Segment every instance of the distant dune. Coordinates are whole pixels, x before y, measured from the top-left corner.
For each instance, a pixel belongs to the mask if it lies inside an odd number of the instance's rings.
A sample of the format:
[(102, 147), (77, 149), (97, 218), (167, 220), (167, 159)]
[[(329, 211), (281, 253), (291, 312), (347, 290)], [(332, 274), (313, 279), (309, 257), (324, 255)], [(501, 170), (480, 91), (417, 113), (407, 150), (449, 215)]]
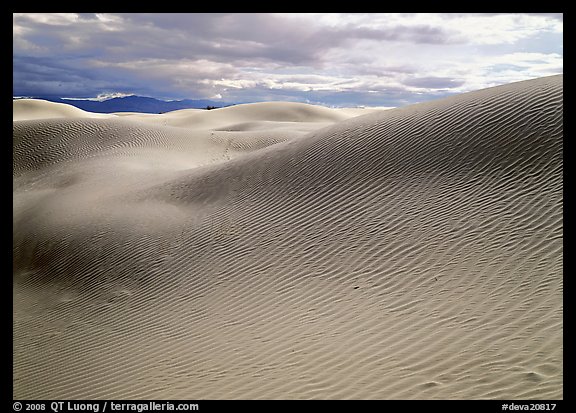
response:
[(34, 99), (19, 99), (13, 101), (13, 121), (52, 118), (105, 118), (110, 117), (110, 115), (87, 112), (83, 110), (66, 104)]
[(241, 105), (207, 111), (184, 110), (158, 115), (132, 113), (99, 115), (45, 101), (14, 101), (13, 136), (13, 399), (563, 399), (563, 102), (563, 76), (553, 76), (491, 88), (403, 108), (374, 111), (346, 111), (296, 103), (276, 102)]

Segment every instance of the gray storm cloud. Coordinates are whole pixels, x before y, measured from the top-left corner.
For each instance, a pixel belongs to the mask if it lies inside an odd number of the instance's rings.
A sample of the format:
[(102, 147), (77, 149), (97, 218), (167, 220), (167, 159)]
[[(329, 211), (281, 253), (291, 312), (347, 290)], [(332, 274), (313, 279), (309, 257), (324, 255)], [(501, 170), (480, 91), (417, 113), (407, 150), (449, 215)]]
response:
[[(443, 15), (309, 14), (153, 14), (18, 14), (13, 15), (13, 95), (57, 95), (63, 97), (87, 97), (105, 93), (131, 93), (162, 98), (204, 98), (213, 96), (254, 101), (279, 98), (298, 101), (309, 101), (334, 105), (375, 104), (391, 106), (434, 97), (450, 92), (457, 93), (507, 82), (562, 72), (562, 18), (557, 14), (530, 14), (522, 15), (482, 14)], [(530, 65), (534, 58), (526, 47), (531, 38), (548, 39), (538, 42), (538, 65)], [(494, 74), (493, 67), (507, 61), (518, 70)], [(522, 54), (513, 46), (522, 40)]]

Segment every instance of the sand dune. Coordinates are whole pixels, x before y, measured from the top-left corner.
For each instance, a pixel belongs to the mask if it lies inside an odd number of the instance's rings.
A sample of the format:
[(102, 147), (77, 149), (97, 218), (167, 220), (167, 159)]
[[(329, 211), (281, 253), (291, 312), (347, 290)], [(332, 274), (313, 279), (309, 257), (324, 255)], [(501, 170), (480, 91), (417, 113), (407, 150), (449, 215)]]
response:
[(102, 119), (68, 116), (46, 119), (20, 112), (14, 122), (13, 295), (13, 398), (22, 399), (172, 398), (177, 399), (371, 398), (380, 399), (558, 399), (563, 397), (562, 163), (562, 76), (554, 76), (477, 91), (431, 102), (354, 117), (335, 110), (274, 102), (204, 111), (154, 115), (156, 124), (134, 115)]
[(108, 118), (113, 115), (88, 112), (70, 105), (37, 99), (19, 99), (13, 101), (13, 121), (52, 118)]
[(225, 131), (242, 131), (261, 130), (284, 129), (303, 132), (309, 132), (349, 118), (374, 112), (378, 110), (349, 108), (345, 109), (332, 109), (320, 106), (293, 102), (265, 102), (231, 106), (208, 111), (199, 109), (184, 109), (157, 115), (153, 114), (121, 113), (116, 114), (130, 119), (151, 124), (206, 130)]

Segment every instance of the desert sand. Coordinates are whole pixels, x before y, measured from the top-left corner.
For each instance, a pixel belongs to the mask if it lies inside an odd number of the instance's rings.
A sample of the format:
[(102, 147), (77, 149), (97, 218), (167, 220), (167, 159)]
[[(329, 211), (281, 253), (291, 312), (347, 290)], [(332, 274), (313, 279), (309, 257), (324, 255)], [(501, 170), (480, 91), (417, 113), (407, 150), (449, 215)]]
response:
[(13, 398), (26, 399), (563, 399), (563, 152), (563, 76), (554, 76), (500, 86), (391, 110), (347, 111), (295, 103), (272, 102), (242, 105), (208, 111), (184, 110), (157, 115), (127, 114), (98, 115), (43, 101), (14, 101), (13, 138)]

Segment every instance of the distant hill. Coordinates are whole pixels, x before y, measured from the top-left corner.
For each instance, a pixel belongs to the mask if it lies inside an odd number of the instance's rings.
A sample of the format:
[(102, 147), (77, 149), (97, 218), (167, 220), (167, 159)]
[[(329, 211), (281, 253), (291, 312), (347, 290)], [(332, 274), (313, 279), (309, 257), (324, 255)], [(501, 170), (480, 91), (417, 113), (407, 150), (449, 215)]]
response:
[(58, 97), (46, 96), (33, 97), (37, 99), (42, 99), (54, 102), (68, 104), (89, 112), (102, 113), (125, 112), (156, 113), (162, 113), (176, 110), (193, 108), (200, 109), (205, 109), (208, 107), (222, 107), (234, 105), (233, 103), (229, 103), (209, 100), (204, 99), (194, 100), (165, 101), (149, 97), (134, 96), (118, 97), (102, 101), (69, 99), (63, 99)]

